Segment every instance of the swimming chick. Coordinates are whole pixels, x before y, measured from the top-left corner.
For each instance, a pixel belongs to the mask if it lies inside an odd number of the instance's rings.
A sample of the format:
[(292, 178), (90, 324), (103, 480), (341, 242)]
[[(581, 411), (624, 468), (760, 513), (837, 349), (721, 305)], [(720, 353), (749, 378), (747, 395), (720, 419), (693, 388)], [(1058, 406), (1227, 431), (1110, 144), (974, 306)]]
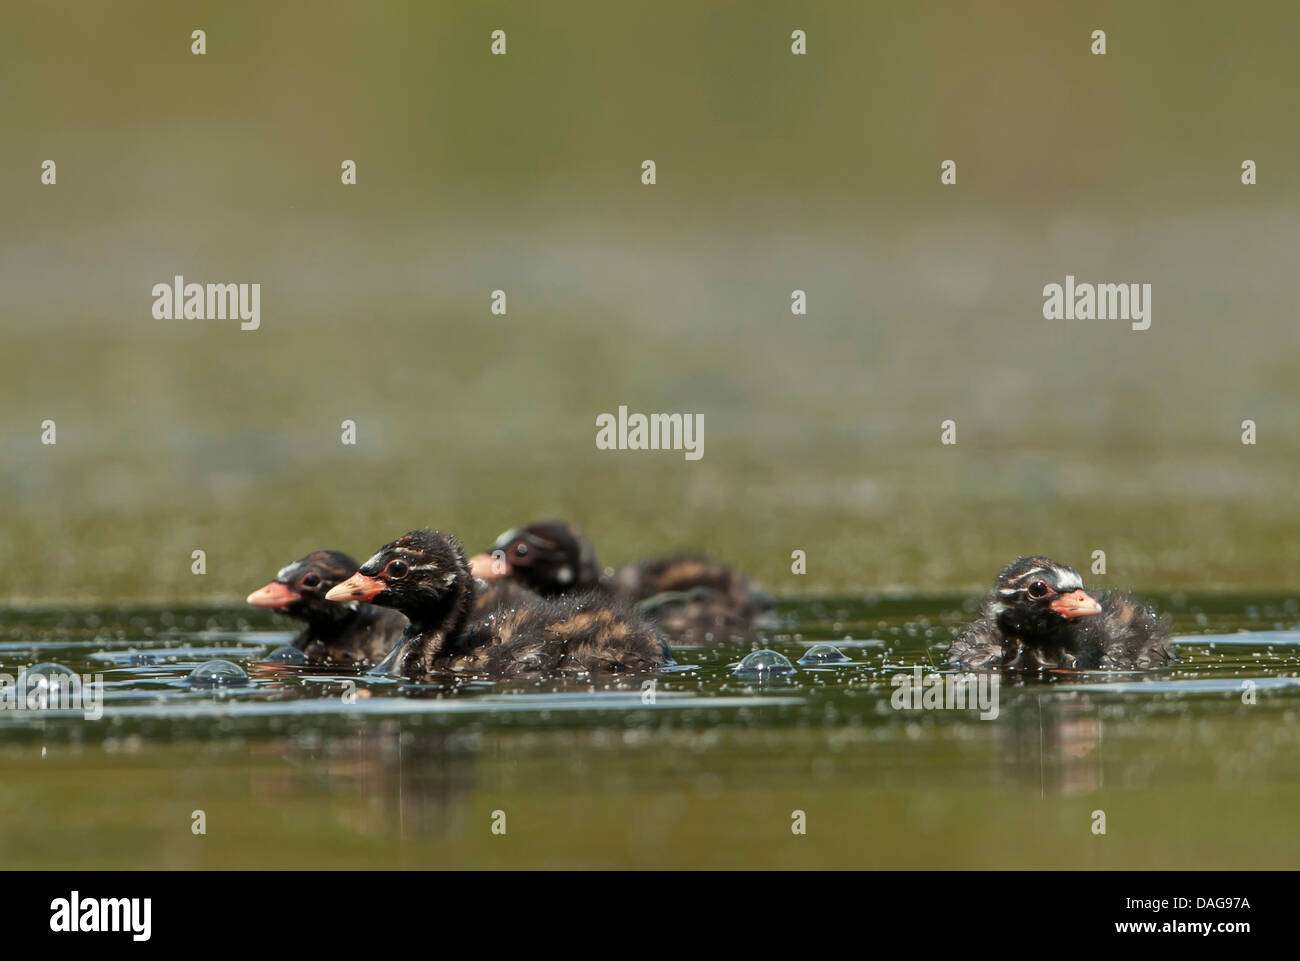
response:
[(979, 617), (954, 640), (948, 652), (948, 663), (969, 670), (1040, 670), (1058, 668), (1089, 670), (1133, 670), (1162, 666), (1176, 661), (1168, 630), (1154, 611), (1117, 592), (1103, 592), (1094, 597), (1085, 592), (1078, 572), (1042, 556), (1027, 556), (1016, 559), (1000, 573)]
[(359, 602), (342, 605), (325, 600), (326, 593), (356, 570), (356, 562), (343, 552), (324, 550), (314, 552), (282, 568), (273, 580), (248, 596), (247, 603), (255, 607), (270, 609), (304, 622), (305, 626), (292, 643), (312, 660), (351, 664), (376, 663), (390, 652), (407, 627), (407, 620), (400, 612)]
[(616, 601), (589, 593), (549, 599), (518, 591), (494, 605), (489, 611), (475, 614), (476, 583), (459, 542), (451, 536), (431, 529), (410, 532), (376, 552), (355, 574), (325, 595), (336, 602), (366, 601), (402, 611), (410, 621), (400, 649), (387, 664), (390, 673), (413, 678), (450, 672), (495, 677), (648, 671), (673, 663), (667, 643), (650, 623)]
[(770, 598), (739, 572), (711, 559), (690, 554), (642, 559), (628, 564), (605, 576), (589, 538), (574, 524), (560, 520), (541, 520), (504, 532), (488, 550), (470, 559), (474, 575), (496, 585), (513, 581), (547, 597), (561, 596), (577, 591), (595, 591), (633, 606), (662, 630), (675, 645), (752, 641), (755, 631), (775, 628), (777, 623)]

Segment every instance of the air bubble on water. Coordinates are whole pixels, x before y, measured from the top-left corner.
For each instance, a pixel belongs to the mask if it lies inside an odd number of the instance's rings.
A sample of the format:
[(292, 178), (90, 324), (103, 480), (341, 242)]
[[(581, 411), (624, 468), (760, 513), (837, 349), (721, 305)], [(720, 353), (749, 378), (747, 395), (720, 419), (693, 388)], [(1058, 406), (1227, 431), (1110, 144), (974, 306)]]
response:
[(784, 677), (794, 674), (796, 670), (788, 658), (778, 652), (766, 649), (752, 651), (740, 661), (733, 671), (733, 675), (750, 679), (763, 680), (776, 677)]
[(263, 662), (299, 665), (308, 663), (308, 658), (302, 651), (292, 646), (287, 645), (276, 648), (263, 658)]
[(200, 665), (192, 671), (185, 680), (186, 684), (193, 687), (209, 688), (241, 686), (249, 683), (248, 675), (238, 665), (224, 659), (213, 659)]
[(69, 686), (69, 679), (78, 676), (71, 669), (61, 664), (50, 662), (42, 662), (25, 669), (25, 682), (29, 690), (45, 688), (57, 688)]
[(843, 653), (840, 649), (831, 644), (816, 644), (807, 650), (797, 663), (802, 665), (849, 663), (851, 658)]

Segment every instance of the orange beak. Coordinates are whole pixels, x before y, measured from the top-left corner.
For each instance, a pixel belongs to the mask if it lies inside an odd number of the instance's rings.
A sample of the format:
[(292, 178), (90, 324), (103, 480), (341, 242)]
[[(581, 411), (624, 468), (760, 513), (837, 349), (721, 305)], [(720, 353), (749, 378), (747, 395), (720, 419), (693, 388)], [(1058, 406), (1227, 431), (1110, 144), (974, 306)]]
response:
[(301, 596), (286, 585), (276, 581), (272, 581), (262, 588), (250, 594), (246, 599), (246, 603), (255, 607), (273, 609), (281, 609), (298, 600)]
[(1072, 592), (1061, 595), (1051, 602), (1049, 606), (1054, 612), (1068, 619), (1094, 615), (1101, 613), (1101, 605), (1091, 596), (1079, 588)]
[(359, 572), (334, 587), (325, 595), (326, 599), (333, 601), (352, 601), (356, 600), (369, 601), (385, 590), (387, 586), (384, 581), (364, 575)]
[(498, 559), (487, 553), (481, 553), (472, 557), (469, 561), (470, 570), (473, 577), (489, 581), (503, 578), (508, 572), (508, 568), (504, 561)]

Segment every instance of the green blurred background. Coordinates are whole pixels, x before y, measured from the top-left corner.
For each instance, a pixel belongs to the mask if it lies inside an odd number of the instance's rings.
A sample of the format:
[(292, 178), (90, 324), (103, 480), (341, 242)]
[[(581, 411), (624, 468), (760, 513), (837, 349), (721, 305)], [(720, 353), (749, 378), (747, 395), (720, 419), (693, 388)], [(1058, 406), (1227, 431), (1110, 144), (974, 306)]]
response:
[[(588, 529), (606, 562), (692, 546), (746, 567), (777, 593), (981, 589), (1011, 556), (1041, 550), (1086, 570), (1092, 550), (1107, 550), (1110, 581), (1137, 587), (1296, 588), (1300, 526), (1294, 278), (1300, 226), (1294, 3), (593, 3), (10, 3), (0, 35), (0, 496), (0, 597), (12, 603), (124, 600), (236, 601), (292, 557), (326, 546), (362, 555), (410, 527), (433, 524), (480, 548), (504, 528), (542, 514), (569, 517)], [(706, 456), (596, 451), (594, 417), (618, 408), (703, 413)], [(1139, 333), (1122, 321), (1044, 321), (1041, 288), (1070, 273), (1082, 281), (1152, 283), (1153, 327)], [(262, 283), (261, 330), (242, 333), (236, 321), (154, 320), (151, 287), (178, 274), (190, 281)], [(939, 445), (940, 421), (958, 420), (958, 445)], [(508, 55), (488, 55), (492, 29), (507, 30)], [(1089, 55), (1092, 29), (1108, 31), (1108, 55)], [(792, 289), (808, 291), (809, 315), (790, 315)], [(790, 55), (793, 28), (808, 31), (808, 55)], [(942, 160), (958, 162), (958, 185), (939, 185)], [(358, 422), (358, 446), (340, 444), (341, 420)], [(1239, 184), (1243, 159), (1259, 164), (1259, 185)], [(508, 291), (508, 315), (489, 314), (494, 288)], [(358, 162), (358, 185), (339, 184), (342, 160)], [(790, 574), (792, 550), (808, 551), (808, 575)], [(1240, 444), (1244, 418), (1258, 422), (1258, 446)], [(57, 187), (39, 183), (44, 159), (58, 162)], [(189, 53), (194, 28), (207, 30), (207, 56)], [(658, 185), (640, 184), (642, 160), (658, 162)], [(58, 422), (57, 446), (39, 443), (44, 419)], [(196, 548), (208, 552), (207, 575), (189, 570)]]

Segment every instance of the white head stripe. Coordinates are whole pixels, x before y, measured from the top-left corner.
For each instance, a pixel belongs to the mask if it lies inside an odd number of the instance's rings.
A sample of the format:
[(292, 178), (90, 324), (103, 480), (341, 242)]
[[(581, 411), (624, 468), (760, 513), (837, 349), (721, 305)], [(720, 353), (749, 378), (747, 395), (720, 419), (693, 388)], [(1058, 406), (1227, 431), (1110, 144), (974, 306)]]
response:
[(1034, 574), (1046, 570), (1041, 567), (1035, 567), (1017, 576), (1014, 580), (1023, 580)]

